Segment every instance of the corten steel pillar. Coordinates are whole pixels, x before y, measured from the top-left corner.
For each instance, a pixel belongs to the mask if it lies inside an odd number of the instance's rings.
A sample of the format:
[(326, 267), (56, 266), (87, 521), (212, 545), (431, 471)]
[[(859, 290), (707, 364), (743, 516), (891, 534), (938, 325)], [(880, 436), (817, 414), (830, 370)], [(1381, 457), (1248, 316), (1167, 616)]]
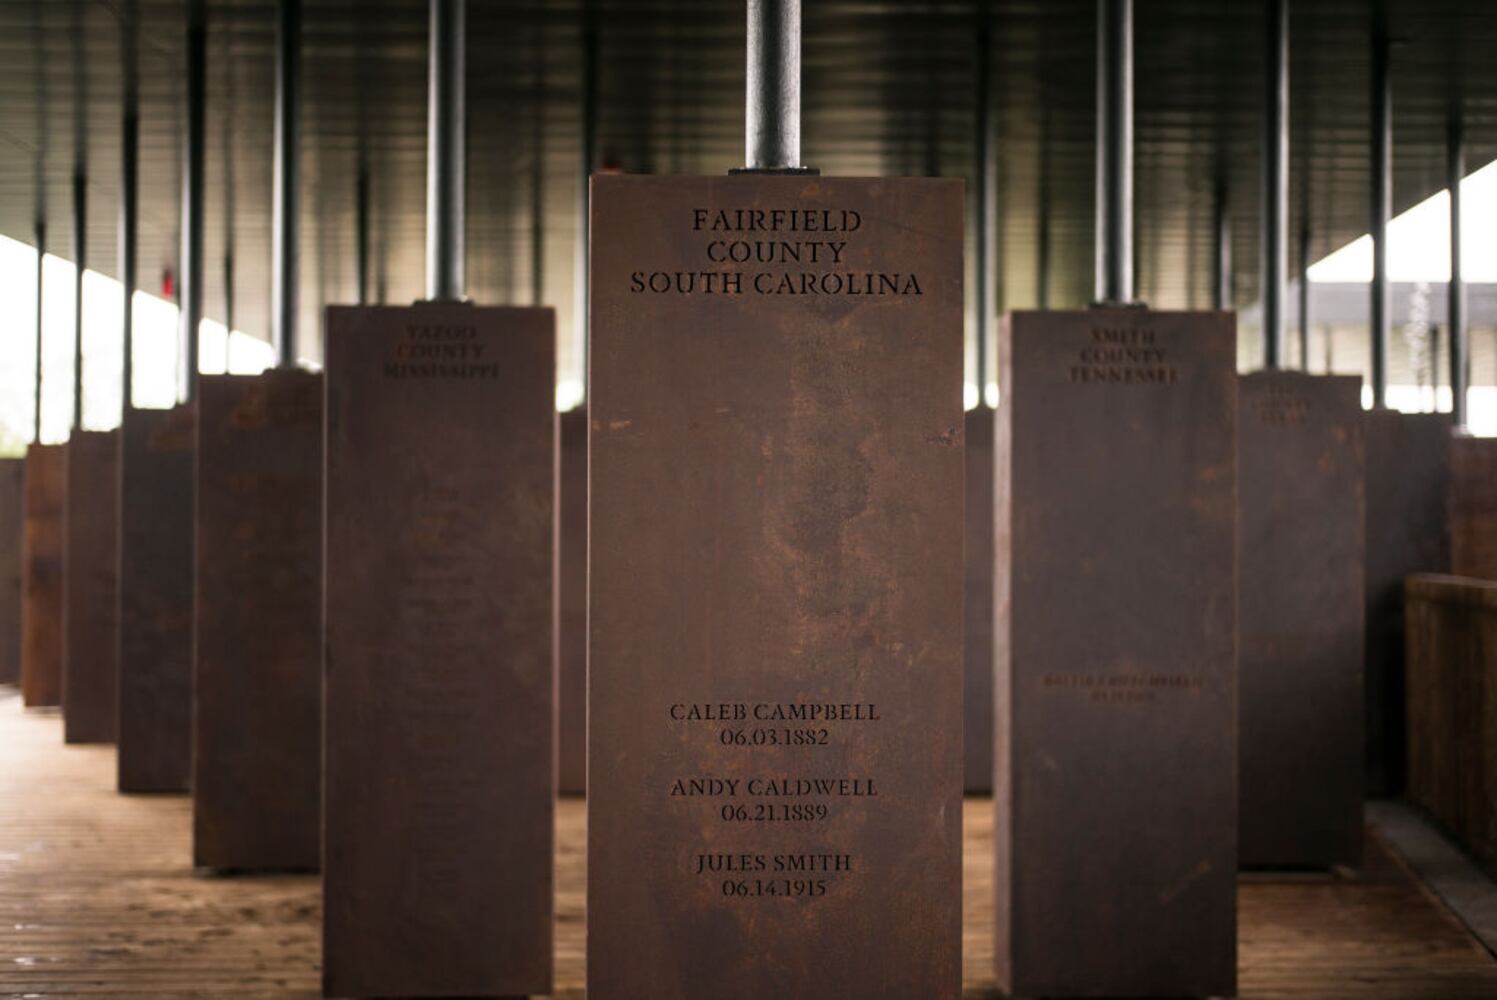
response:
[(332, 996), (549, 995), (552, 982), (554, 804), (556, 792), (554, 619), (556, 518), (555, 316), (549, 309), (479, 307), (464, 299), (464, 2), (430, 0), (427, 263), (426, 300), (407, 307), (330, 307), (326, 313), (323, 628), (322, 831), (324, 992)]
[[(66, 444), (42, 445), (44, 342), (43, 332), (44, 304), (43, 290), (46, 225), (46, 164), (48, 116), (45, 74), (40, 70), (44, 61), (39, 59), (36, 82), (39, 143), (36, 162), (37, 223), (36, 363), (34, 440), (27, 452), (23, 477), (21, 557), (21, 649), (20, 676), (24, 706), (55, 706), (61, 703), (63, 628), (63, 511), (66, 467)], [(36, 43), (42, 45), (42, 31), (38, 26)]]
[(300, 102), (301, 70), (301, 0), (278, 0), (275, 56), (274, 166), (272, 218), (272, 249), (273, 257), (271, 299), (272, 338), (278, 367), (289, 368), (296, 364), (295, 331), (298, 317), (299, 217), (300, 169), (299, 164), (301, 111)]
[(1322, 869), (1360, 864), (1365, 833), (1362, 813), (1364, 614), (1364, 427), (1360, 377), (1318, 376), (1282, 369), (1257, 372), (1239, 378), (1237, 535), (1239, 567), (1237, 589), (1239, 862), (1243, 868)]
[[(822, 995), (954, 998), (960, 994), (960, 869), (963, 406), (962, 182), (936, 178), (821, 178), (801, 161), (800, 2), (751, 0), (747, 5), (745, 167), (726, 177), (594, 177), (590, 386), (588, 992), (599, 997), (695, 998), (708, 988), (721, 999)], [(630, 288), (640, 259), (659, 277), (677, 271), (745, 215), (818, 220), (843, 231), (859, 272), (919, 274), (921, 290), (858, 297), (834, 322), (798, 297), (772, 294), (764, 273), (730, 267), (714, 277), (742, 295)], [(659, 776), (725, 772), (733, 779), (795, 767), (806, 759), (801, 739), (819, 743), (818, 760), (836, 773), (872, 776), (879, 797), (842, 798), (812, 822), (748, 831), (726, 799), (685, 797)], [(750, 708), (815, 702), (845, 702), (815, 735), (770, 734)], [(765, 851), (764, 879), (717, 853), (729, 840)], [(772, 857), (824, 862), (810, 881), (772, 878)], [(670, 690), (692, 691), (667, 714), (646, 707)], [(901, 908), (896, 897), (919, 897), (927, 906)], [(894, 595), (869, 607), (858, 594)], [(732, 700), (725, 715), (699, 709)], [(668, 386), (645, 375), (669, 369)]]
[(1133, 0), (1098, 0), (1097, 97), (1097, 137), (1095, 265), (1096, 277), (1095, 300), (1100, 303), (1132, 302), (1134, 277), (1133, 214), (1134, 187), (1133, 174)]
[(1270, 369), (1284, 366), (1285, 328), (1283, 313), (1283, 294), (1286, 270), (1288, 210), (1289, 70), (1288, 48), (1289, 44), (1288, 0), (1266, 0), (1267, 15), (1263, 160), (1263, 193), (1261, 247), (1263, 366)]
[[(80, 133), (73, 182), (75, 347), (71, 430), (65, 453), (63, 521), (61, 688), (65, 743), (112, 742), (116, 729), (116, 704), (118, 508), (117, 500), (118, 432), (83, 430), (84, 394), (83, 282), (87, 263), (87, 200), (86, 155), (79, 108)], [(79, 94), (84, 93), (79, 71)]]
[[(586, 602), (587, 598), (588, 410), (585, 398), (578, 407), (559, 416), (559, 475), (556, 636), (558, 720), (558, 790), (565, 794), (586, 794), (587, 674)], [(578, 198), (578, 236), (574, 261), (574, 346), (580, 358), (584, 388), (587, 381), (589, 311), (590, 190), (592, 175), (597, 165), (599, 44), (596, 3), (585, 0), (581, 12), (579, 112), (581, 127)], [(533, 131), (536, 159), (532, 173), (531, 253), (532, 257), (532, 304), (540, 306), (544, 295), (544, 103), (544, 58), (537, 58), (534, 86), (538, 102)]]
[[(587, 601), (588, 409), (585, 398), (574, 410), (559, 415), (559, 448), (556, 640), (558, 719), (558, 790), (564, 794), (586, 794), (587, 687)], [(579, 111), (581, 132), (579, 147), (578, 225), (574, 267), (574, 314), (572, 342), (580, 358), (584, 388), (587, 382), (589, 313), (590, 185), (597, 164), (599, 43), (595, 0), (584, 0), (581, 10)], [(544, 143), (544, 58), (537, 58), (535, 86), (538, 106), (533, 132), (537, 158), (532, 175), (532, 304), (541, 305), (544, 293), (544, 169), (541, 153)]]
[(321, 668), (322, 375), (297, 369), (300, 8), (299, 0), (280, 0), (278, 7), (272, 267), (272, 333), (277, 365), (258, 375), (212, 375), (201, 378), (196, 406), (193, 728), (193, 863), (199, 867), (235, 870), (315, 870), (319, 865)]
[(993, 627), (993, 412), (987, 399), (997, 266), (997, 171), (993, 145), (994, 122), (990, 73), (991, 26), (988, 2), (980, 3), (977, 28), (976, 163), (976, 241), (974, 290), (977, 404), (965, 417), (966, 506), (965, 510), (964, 555), (966, 599), (964, 606), (964, 787), (967, 792), (988, 792), (992, 789), (993, 711), (992, 631)]
[[(1091, 310), (1010, 312), (999, 335), (1001, 394), (994, 438), (994, 749), (995, 869), (994, 971), (1000, 989), (1017, 996), (1198, 996), (1235, 994), (1236, 741), (1236, 321), (1231, 311), (1157, 311), (1135, 301), (1133, 265), (1132, 4), (1127, 0), (1097, 0), (1096, 298)], [(1226, 200), (1217, 197), (1218, 278), (1226, 269)], [(1096, 865), (1096, 841), (1072, 836), (1076, 830), (1106, 830), (1108, 863)], [(1055, 951), (1056, 934), (1095, 943), (1080, 957)], [(1186, 626), (1163, 630), (1136, 627), (1166, 608)], [(1166, 837), (1137, 823), (1146, 814), (1178, 817)], [(1197, 868), (1184, 887), (1175, 870), (1182, 856)], [(1229, 289), (1219, 280), (1214, 299), (1229, 310)], [(1128, 511), (1097, 520), (1087, 510)], [(1148, 664), (1179, 665), (1161, 674)], [(1176, 768), (1185, 747), (1191, 766)]]
[[(120, 478), (120, 431), (87, 431), (82, 429), (82, 337), (79, 327), (74, 427), (68, 446), (65, 501), (63, 685), (64, 737), (67, 743), (113, 742), (118, 726)], [(120, 178), (119, 261), (122, 290), (122, 404), (128, 410), (133, 376), (129, 354), (132, 341), (130, 297), (135, 281), (135, 245), (138, 139), (136, 46), (136, 5), (130, 2), (121, 12), (122, 101)], [(81, 273), (87, 259), (82, 246), (76, 253)]]
[(204, 278), (203, 248), (206, 126), (207, 16), (205, 0), (188, 0), (185, 13), (185, 135), (180, 226), (179, 299), (180, 304), (178, 406), (168, 410), (125, 408), (121, 430), (119, 541), (119, 642), (117, 742), (118, 787), (125, 792), (186, 791), (191, 777), (194, 539), (195, 402), (197, 395)]
[(37, 253), (37, 304), (34, 436), (25, 460), (22, 508), (21, 590), (22, 602), (20, 681), (25, 706), (55, 706), (61, 702), (63, 497), (65, 470), (65, 445), (42, 445), (43, 373), (44, 262), (46, 233), (40, 171), (38, 177), (39, 208), (36, 229)]
[(1462, 183), (1465, 173), (1465, 141), (1463, 124), (1458, 110), (1453, 112), (1448, 134), (1447, 165), (1447, 187), (1449, 192), (1450, 266), (1448, 289), (1448, 325), (1450, 333), (1449, 359), (1452, 400), (1451, 420), (1457, 429), (1465, 429), (1467, 422), (1467, 406), (1469, 342), (1466, 289), (1463, 276), (1462, 249)]
[(1386, 0), (1375, 0), (1372, 29), (1370, 185), (1370, 231), (1373, 247), (1373, 273), (1370, 289), (1370, 323), (1371, 379), (1374, 409), (1387, 406), (1388, 356), (1391, 326), (1391, 299), (1387, 268), (1388, 255), (1387, 229), (1392, 209), (1391, 143), (1392, 135), (1391, 44), (1388, 33)]
[(49, 532), (37, 527), (38, 513), (47, 521), (53, 502), (53, 486), (60, 488), (61, 476), (53, 471), (55, 446), (42, 446), (44, 358), (44, 264), (46, 240), (45, 203), (40, 165), (38, 169), (38, 217), (34, 228), (37, 253), (33, 440), (27, 450), (22, 507), (23, 527), (22, 552), (22, 642), (20, 676), (25, 704), (56, 704), (60, 695), (45, 664), (52, 659), (52, 631), (57, 629), (56, 654), (60, 658), (60, 594), (54, 604), (47, 600), (54, 586), (48, 560), (54, 557), (60, 565), (60, 536), (53, 552)]
[(432, 0), (430, 7), (430, 35), (433, 57), (429, 60), (427, 218), (427, 299), (434, 302), (463, 300), (465, 285), (465, 140), (464, 129), (466, 110), (465, 83), (465, 0)]
[(0, 684), (14, 685), (20, 682), (22, 630), (22, 538), (24, 522), (23, 499), (25, 458), (5, 458), (0, 460)]

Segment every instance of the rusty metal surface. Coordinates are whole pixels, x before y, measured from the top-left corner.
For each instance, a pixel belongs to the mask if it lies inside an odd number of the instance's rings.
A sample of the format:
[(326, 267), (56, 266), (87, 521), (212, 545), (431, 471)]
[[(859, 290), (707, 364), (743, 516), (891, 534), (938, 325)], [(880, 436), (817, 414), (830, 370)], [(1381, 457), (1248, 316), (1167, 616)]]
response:
[(1239, 477), (1239, 860), (1241, 867), (1354, 867), (1360, 864), (1363, 842), (1363, 796), (1364, 486), (1365, 468), (1359, 376), (1313, 376), (1294, 371), (1264, 371), (1239, 380), (1238, 443)]
[(984, 404), (966, 413), (965, 434), (965, 480), (964, 553), (965, 581), (964, 616), (964, 786), (967, 793), (986, 793), (992, 791), (993, 739), (994, 527), (994, 411)]
[[(962, 548), (962, 193), (959, 181), (785, 177), (659, 178), (594, 176), (592, 195), (588, 994), (660, 1000), (832, 996), (948, 1000), (960, 994), (960, 875)], [(779, 263), (715, 261), (758, 244)], [(696, 275), (692, 292), (677, 292), (676, 273)]]
[(559, 415), (559, 463), (557, 588), (558, 759), (558, 780), (561, 793), (578, 794), (586, 791), (587, 608), (587, 506), (588, 502), (587, 407), (582, 406)]
[(191, 760), (194, 424), (193, 407), (189, 404), (166, 410), (126, 409), (122, 424), (120, 526), (120, 621), (118, 749), (118, 787), (124, 792), (181, 792), (189, 788)]
[(195, 648), (193, 683), (193, 861), (198, 866), (226, 869), (316, 869), (320, 853), (323, 380), (319, 374), (288, 370), (252, 376), (205, 376), (200, 379), (197, 426)]
[(25, 460), (21, 459), (0, 459), (0, 684), (19, 684), (21, 672), (23, 495)]
[(1366, 457), (1366, 605), (1367, 791), (1374, 796), (1401, 793), (1405, 778), (1405, 653), (1403, 584), (1406, 577), (1419, 573), (1445, 573), (1451, 568), (1448, 511), (1451, 427), (1448, 414), (1405, 414), (1389, 410), (1374, 410), (1364, 413)]
[(998, 434), (996, 729), (997, 972), (1000, 986), (1020, 996), (1202, 996), (1235, 994), (1236, 760), (1235, 319), (1232, 313), (1175, 313), (1132, 309), (1012, 313), (1000, 339), (1001, 400)]
[(543, 309), (491, 309), (458, 304), (421, 304), (406, 308), (332, 307), (327, 314), (327, 431), (324, 870), (324, 962), (326, 991), (337, 996), (548, 994), (552, 980), (552, 868), (555, 786), (553, 618), (555, 496), (554, 313)]
[(1497, 580), (1497, 439), (1454, 435), (1451, 440), (1449, 517), (1451, 542), (1451, 573), (1477, 579)]
[(1497, 872), (1497, 678), (1492, 651), (1497, 648), (1497, 582), (1452, 576), (1414, 575), (1405, 582), (1408, 680), (1408, 799), (1426, 810), (1489, 872)]
[(65, 500), (68, 445), (32, 445), (27, 450), (24, 491), (22, 574), (22, 640), (21, 685), (24, 704), (28, 707), (45, 707), (61, 705), (63, 639)]
[(67, 471), (63, 680), (64, 739), (69, 743), (114, 742), (117, 727), (119, 504), (119, 459), (120, 437), (119, 431), (75, 431), (67, 447)]

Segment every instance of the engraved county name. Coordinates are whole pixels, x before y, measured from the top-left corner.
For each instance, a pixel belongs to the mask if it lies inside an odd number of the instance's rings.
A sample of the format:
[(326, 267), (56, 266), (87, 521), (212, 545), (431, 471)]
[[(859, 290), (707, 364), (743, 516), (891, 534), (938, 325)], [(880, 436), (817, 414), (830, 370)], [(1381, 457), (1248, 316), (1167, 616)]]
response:
[(1167, 361), (1165, 348), (1158, 343), (1155, 331), (1148, 329), (1114, 328), (1093, 328), (1089, 339), (1079, 351), (1076, 360), (1068, 369), (1069, 381), (1073, 383), (1092, 384), (1172, 385), (1178, 382), (1178, 370)]
[(384, 362), (383, 373), (386, 379), (498, 379), (499, 363), (486, 359), (487, 345), (481, 342), (476, 327), (464, 324), (412, 323), (407, 325), (404, 336), (394, 345)]
[(916, 272), (862, 269), (851, 264), (850, 246), (864, 235), (862, 215), (854, 209), (748, 208), (717, 209), (693, 208), (688, 221), (690, 231), (698, 238), (699, 270), (635, 270), (629, 274), (629, 291), (634, 294), (716, 295), (881, 296), (923, 295), (921, 280)]

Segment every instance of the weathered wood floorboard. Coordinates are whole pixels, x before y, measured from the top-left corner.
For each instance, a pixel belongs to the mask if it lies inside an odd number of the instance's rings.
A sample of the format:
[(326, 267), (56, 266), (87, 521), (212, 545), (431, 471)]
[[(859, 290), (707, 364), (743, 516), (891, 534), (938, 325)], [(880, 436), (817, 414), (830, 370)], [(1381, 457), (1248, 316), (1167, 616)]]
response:
[[(14, 688), (0, 692), (0, 995), (181, 998), (188, 997), (314, 998), (320, 995), (320, 900), (315, 876), (218, 878), (201, 876), (190, 870), (190, 807), (186, 796), (123, 796), (115, 793), (113, 748), (63, 745), (58, 714), (23, 712)], [(1245, 880), (1239, 893), (1241, 996), (1263, 1000), (1472, 1000), (1497, 997), (1497, 963), (1374, 836), (1369, 839), (1366, 869), (1355, 879)], [(996, 997), (991, 970), (991, 802), (970, 798), (966, 804), (965, 965), (968, 1000)], [(560, 802), (557, 920), (557, 999), (582, 998), (585, 807), (579, 798)]]

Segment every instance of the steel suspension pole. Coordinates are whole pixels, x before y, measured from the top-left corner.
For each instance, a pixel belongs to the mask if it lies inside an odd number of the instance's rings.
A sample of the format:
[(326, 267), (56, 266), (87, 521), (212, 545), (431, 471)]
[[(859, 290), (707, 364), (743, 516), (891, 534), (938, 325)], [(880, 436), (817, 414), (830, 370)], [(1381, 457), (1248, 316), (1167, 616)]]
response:
[(299, 241), (301, 86), (301, 0), (279, 0), (275, 55), (274, 167), (272, 199), (272, 240), (271, 333), (277, 367), (294, 368), (297, 358), (296, 332), (299, 310)]
[(1465, 174), (1465, 133), (1458, 111), (1453, 113), (1448, 136), (1447, 161), (1447, 185), (1449, 193), (1450, 271), (1448, 287), (1449, 366), (1452, 401), (1452, 422), (1458, 428), (1465, 428), (1468, 420), (1467, 393), (1469, 383), (1468, 362), (1470, 350), (1465, 281), (1463, 276), (1462, 225), (1462, 184)]
[(801, 0), (747, 0), (747, 58), (745, 136), (747, 169), (762, 171), (795, 170), (801, 168)]
[(181, 374), (180, 396), (183, 402), (191, 402), (196, 399), (199, 365), (199, 331), (203, 310), (203, 243), (205, 172), (206, 42), (206, 10), (204, 0), (191, 0), (188, 11), (186, 50), (186, 135), (183, 181), (180, 312)]
[(1134, 277), (1133, 242), (1134, 181), (1133, 168), (1134, 127), (1133, 122), (1133, 0), (1098, 0), (1097, 99), (1096, 234), (1095, 239), (1096, 301), (1106, 303), (1132, 302)]
[(466, 116), (465, 77), (465, 0), (430, 0), (428, 120), (427, 265), (427, 299), (434, 301), (461, 301), (465, 296), (465, 144), (464, 127)]
[(1371, 139), (1370, 232), (1373, 245), (1373, 273), (1370, 291), (1370, 321), (1371, 377), (1374, 408), (1386, 408), (1388, 381), (1387, 360), (1391, 326), (1391, 309), (1387, 262), (1387, 228), (1391, 214), (1392, 194), (1391, 174), (1392, 102), (1390, 63), (1391, 56), (1385, 4), (1379, 2), (1374, 15), (1371, 84)]
[(1288, 212), (1288, 102), (1289, 98), (1288, 25), (1288, 0), (1267, 0), (1266, 78), (1263, 155), (1263, 193), (1261, 290), (1263, 313), (1263, 364), (1265, 368), (1278, 368), (1284, 365), (1285, 327), (1283, 312), (1283, 293), (1286, 272)]

